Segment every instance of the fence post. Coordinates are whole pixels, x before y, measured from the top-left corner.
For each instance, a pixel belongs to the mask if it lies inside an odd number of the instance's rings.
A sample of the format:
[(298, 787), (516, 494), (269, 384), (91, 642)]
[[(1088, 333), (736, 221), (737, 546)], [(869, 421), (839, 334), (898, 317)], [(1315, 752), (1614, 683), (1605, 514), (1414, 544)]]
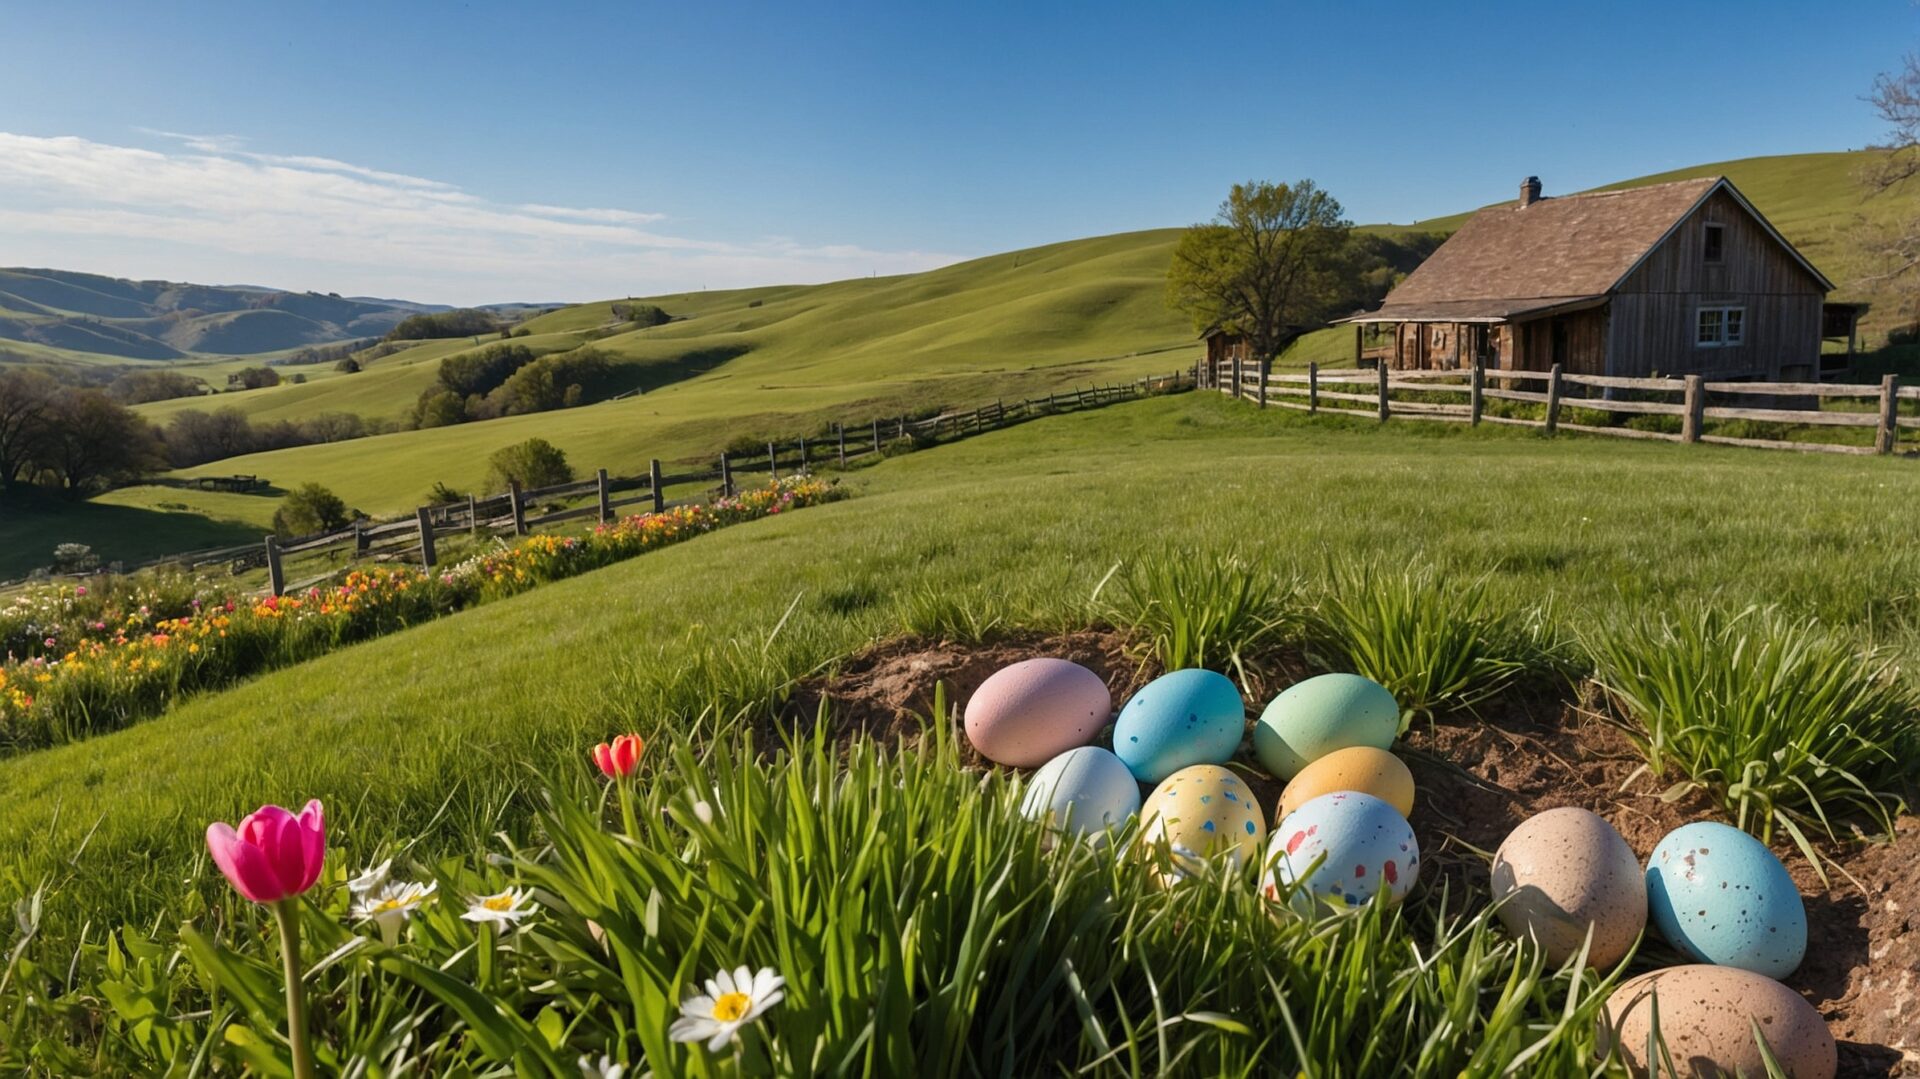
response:
[(777, 453), (776, 444), (771, 440), (768, 445), (771, 478), (775, 480), (779, 479), (777, 468)]
[(1259, 371), (1258, 406), (1262, 409), (1267, 408), (1267, 395), (1268, 391), (1267, 380), (1271, 370), (1271, 359), (1261, 361)]
[(610, 491), (609, 476), (606, 468), (596, 469), (596, 476), (598, 511), (598, 519), (600, 523), (605, 524), (611, 520)]
[(511, 514), (514, 532), (515, 536), (523, 536), (527, 534), (527, 526), (520, 484), (517, 480), (509, 480), (509, 489), (508, 494), (511, 510)]
[(659, 459), (651, 459), (649, 467), (649, 479), (654, 512), (659, 513), (665, 511), (665, 500), (663, 488), (661, 463)]
[(845, 467), (847, 458), (846, 449), (846, 441), (843, 423), (835, 422), (836, 434), (838, 445), (838, 462), (841, 467)]
[(353, 557), (357, 559), (365, 555), (369, 546), (369, 541), (364, 521), (356, 520), (354, 527), (355, 540)]
[(904, 439), (907, 437), (907, 432), (906, 419), (903, 415), (898, 422), (897, 438)]
[(807, 441), (803, 435), (798, 440), (800, 460), (798, 472), (803, 475), (809, 471), (809, 454)]
[(1318, 406), (1318, 367), (1317, 362), (1310, 362), (1308, 366), (1308, 410), (1310, 414), (1317, 414)]
[(1703, 375), (1686, 375), (1682, 441), (1688, 443), (1696, 443), (1700, 441), (1704, 416), (1705, 396)]
[(278, 597), (284, 592), (284, 574), (280, 556), (278, 536), (269, 534), (264, 538), (270, 590), (272, 595)]
[(1377, 370), (1378, 400), (1378, 420), (1383, 423), (1389, 420), (1390, 415), (1389, 392), (1389, 367), (1383, 363)]
[(1550, 438), (1556, 434), (1562, 389), (1563, 366), (1557, 363), (1550, 366), (1545, 421), (1545, 432)]
[(419, 507), (416, 516), (419, 532), (423, 568), (430, 572), (437, 562), (434, 540), (434, 532), (431, 520), (431, 510), (427, 507)]
[(880, 452), (882, 447), (879, 422), (877, 416), (872, 422), (872, 432), (873, 448), (876, 453)]
[(1880, 454), (1892, 454), (1896, 448), (1898, 437), (1898, 375), (1888, 374), (1882, 378), (1876, 448)]
[(723, 450), (719, 458), (719, 469), (723, 496), (731, 497), (735, 493), (733, 483), (730, 464), (727, 452)]
[(1242, 382), (1242, 361), (1237, 351), (1232, 361), (1232, 382), (1230, 394), (1237, 399), (1242, 396), (1243, 389)]
[(1481, 423), (1484, 406), (1484, 393), (1485, 371), (1481, 364), (1475, 363), (1471, 369), (1470, 382), (1470, 426), (1477, 426)]
[(469, 522), (469, 529), (470, 537), (477, 536), (478, 529), (477, 502), (476, 497), (470, 492), (467, 496), (467, 510)]

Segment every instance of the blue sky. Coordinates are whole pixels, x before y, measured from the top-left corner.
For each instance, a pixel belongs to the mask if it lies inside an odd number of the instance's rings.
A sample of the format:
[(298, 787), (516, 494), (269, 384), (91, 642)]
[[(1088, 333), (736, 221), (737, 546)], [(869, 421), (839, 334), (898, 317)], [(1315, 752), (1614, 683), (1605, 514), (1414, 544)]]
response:
[(1856, 0), (1837, 18), (1804, 3), (1514, 4), (1135, 4), (1047, 3), (756, 5), (330, 3), (25, 4), (0, 0), (0, 263), (462, 302), (575, 299), (907, 271), (1024, 245), (1205, 219), (1234, 180), (1316, 178), (1360, 221), (1410, 221), (1504, 199), (1529, 172), (1558, 193), (1669, 168), (1746, 156), (1862, 147), (1881, 133), (1861, 95), (1920, 40), (1920, 9), (1904, 0)]

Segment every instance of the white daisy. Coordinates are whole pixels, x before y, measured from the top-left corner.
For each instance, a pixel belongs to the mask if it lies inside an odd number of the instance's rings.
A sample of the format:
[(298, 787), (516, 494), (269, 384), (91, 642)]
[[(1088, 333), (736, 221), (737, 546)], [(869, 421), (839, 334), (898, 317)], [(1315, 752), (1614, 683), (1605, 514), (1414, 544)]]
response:
[(623, 1079), (626, 1073), (626, 1065), (614, 1063), (611, 1057), (603, 1054), (596, 1062), (582, 1054), (577, 1063), (583, 1079)]
[(673, 1040), (683, 1042), (706, 1040), (709, 1052), (718, 1052), (737, 1035), (740, 1028), (753, 1021), (784, 998), (784, 979), (769, 966), (751, 974), (748, 967), (741, 966), (730, 972), (725, 970), (705, 982), (706, 993), (688, 997), (681, 1005), (682, 1016), (671, 1025), (669, 1033)]
[(383, 939), (390, 943), (396, 939), (398, 931), (417, 909), (431, 899), (437, 889), (436, 881), (425, 884), (388, 881), (375, 890), (361, 895), (351, 907), (351, 916), (360, 921), (372, 920), (377, 924)]
[(461, 915), (463, 919), (478, 923), (491, 923), (498, 926), (512, 926), (536, 911), (536, 905), (531, 902), (529, 889), (509, 889), (494, 895), (473, 897), (468, 910)]
[(366, 869), (358, 876), (348, 881), (347, 885), (354, 896), (365, 896), (381, 888), (388, 879), (392, 863), (391, 857), (377, 866)]

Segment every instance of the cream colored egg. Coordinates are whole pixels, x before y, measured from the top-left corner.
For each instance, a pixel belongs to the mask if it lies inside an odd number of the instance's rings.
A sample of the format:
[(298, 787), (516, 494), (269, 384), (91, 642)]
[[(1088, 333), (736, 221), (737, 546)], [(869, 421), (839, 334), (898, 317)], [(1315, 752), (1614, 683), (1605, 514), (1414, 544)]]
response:
[(1356, 746), (1334, 751), (1309, 763), (1286, 785), (1274, 819), (1282, 820), (1305, 803), (1324, 794), (1339, 791), (1354, 791), (1372, 795), (1388, 803), (1403, 817), (1411, 817), (1415, 791), (1414, 780), (1407, 766), (1391, 752), (1369, 746)]
[(1663, 969), (1631, 979), (1615, 989), (1604, 1006), (1598, 1047), (1601, 1054), (1614, 1047), (1635, 1076), (1649, 1075), (1647, 1051), (1657, 997), (1660, 1036), (1679, 1075), (1716, 1079), (1770, 1074), (1752, 1030), (1762, 1030), (1769, 1049), (1792, 1079), (1833, 1079), (1837, 1070), (1837, 1046), (1820, 1013), (1796, 992), (1764, 975), (1734, 967), (1691, 965)]
[(1537, 939), (1551, 963), (1560, 964), (1578, 953), (1591, 927), (1592, 939), (1587, 965), (1609, 969), (1625, 957), (1646, 924), (1648, 907), (1646, 885), (1639, 861), (1623, 837), (1604, 819), (1581, 807), (1564, 807), (1544, 811), (1519, 824), (1502, 843), (1493, 860), (1491, 885), (1500, 918), (1511, 934)]
[(1216, 765), (1194, 765), (1176, 771), (1156, 787), (1142, 808), (1142, 853), (1158, 870), (1166, 868), (1161, 881), (1171, 884), (1200, 870), (1208, 860), (1226, 853), (1234, 866), (1257, 857), (1266, 834), (1262, 814), (1251, 789), (1232, 770)]

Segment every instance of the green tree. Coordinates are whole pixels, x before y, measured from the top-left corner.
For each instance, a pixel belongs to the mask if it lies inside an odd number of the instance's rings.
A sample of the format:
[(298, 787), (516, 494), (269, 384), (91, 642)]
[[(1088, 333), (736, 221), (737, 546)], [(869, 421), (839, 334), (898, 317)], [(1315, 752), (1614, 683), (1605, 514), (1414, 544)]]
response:
[(1298, 328), (1318, 325), (1359, 289), (1358, 268), (1349, 251), (1350, 225), (1336, 199), (1308, 179), (1293, 184), (1254, 182), (1234, 185), (1212, 222), (1191, 226), (1178, 242), (1168, 274), (1167, 296), (1170, 306), (1189, 315), (1198, 331), (1216, 327), (1247, 336), (1253, 358), (1270, 362)]
[(510, 482), (516, 482), (523, 488), (545, 487), (569, 482), (575, 477), (563, 451), (541, 438), (532, 438), (495, 452), (490, 459), (489, 483), (492, 489), (505, 489)]
[(161, 448), (151, 426), (129, 409), (112, 400), (106, 393), (96, 389), (69, 389), (55, 398), (49, 417), (48, 431), (35, 458), (40, 470), (71, 496), (84, 495), (156, 470), (163, 461)]
[(272, 525), (276, 533), (283, 536), (305, 535), (333, 530), (345, 525), (351, 516), (344, 502), (326, 487), (310, 481), (289, 493), (273, 516)]

